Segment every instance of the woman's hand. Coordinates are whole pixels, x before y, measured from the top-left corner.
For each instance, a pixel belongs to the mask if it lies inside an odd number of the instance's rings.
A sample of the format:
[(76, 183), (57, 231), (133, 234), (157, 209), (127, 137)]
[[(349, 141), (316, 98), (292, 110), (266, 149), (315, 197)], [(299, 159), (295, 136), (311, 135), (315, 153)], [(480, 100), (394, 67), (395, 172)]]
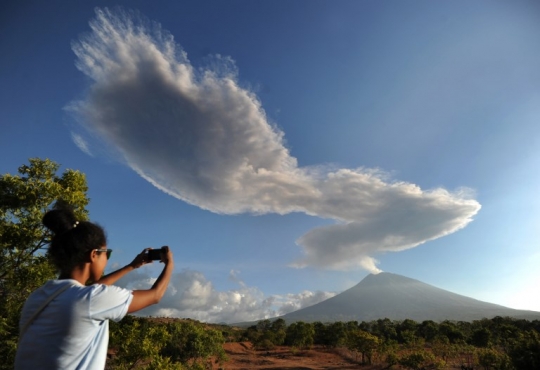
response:
[(168, 246), (163, 246), (161, 249), (161, 261), (159, 262), (162, 262), (166, 264), (173, 261), (173, 256), (172, 252)]
[(145, 264), (149, 263), (153, 262), (152, 261), (148, 259), (147, 251), (153, 248), (146, 248), (140, 253), (139, 253), (129, 265), (133, 267), (134, 268), (138, 268)]
[(150, 289), (144, 290), (133, 290), (133, 299), (128, 309), (128, 313), (132, 313), (154, 304), (159, 303), (165, 293), (171, 277), (174, 266), (173, 254), (168, 246), (161, 247), (161, 260), (164, 264), (163, 270)]

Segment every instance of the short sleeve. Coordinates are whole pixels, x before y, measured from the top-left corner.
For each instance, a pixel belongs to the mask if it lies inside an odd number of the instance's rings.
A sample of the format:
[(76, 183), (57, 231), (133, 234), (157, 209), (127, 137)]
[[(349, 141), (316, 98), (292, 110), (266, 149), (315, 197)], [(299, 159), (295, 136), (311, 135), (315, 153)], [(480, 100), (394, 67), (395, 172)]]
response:
[(120, 321), (127, 313), (133, 297), (132, 291), (120, 287), (97, 284), (91, 295), (89, 312), (90, 318), (97, 320), (104, 320), (109, 319), (115, 321)]

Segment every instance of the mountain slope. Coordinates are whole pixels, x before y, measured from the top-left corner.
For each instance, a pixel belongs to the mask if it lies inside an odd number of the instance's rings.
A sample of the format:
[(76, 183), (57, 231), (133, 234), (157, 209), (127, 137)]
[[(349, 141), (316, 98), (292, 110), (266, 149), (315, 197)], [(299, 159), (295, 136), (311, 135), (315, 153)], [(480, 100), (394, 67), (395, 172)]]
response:
[(432, 320), (436, 321), (451, 320), (469, 321), (498, 316), (507, 316), (528, 319), (540, 319), (540, 312), (517, 310), (481, 301), (444, 290), (416, 280), (392, 273), (382, 273), (375, 275), (368, 275), (357, 285), (329, 299), (309, 307), (281, 316), (288, 322), (300, 321), (311, 322), (317, 321), (326, 322), (355, 320), (360, 321), (368, 321), (386, 318), (396, 320), (411, 319), (417, 321)]

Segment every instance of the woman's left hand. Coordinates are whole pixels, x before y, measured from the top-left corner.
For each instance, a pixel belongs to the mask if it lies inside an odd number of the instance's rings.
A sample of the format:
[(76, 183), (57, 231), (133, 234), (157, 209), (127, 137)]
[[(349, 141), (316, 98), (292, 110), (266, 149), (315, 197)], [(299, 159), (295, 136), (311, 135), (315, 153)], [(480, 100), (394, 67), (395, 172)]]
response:
[(147, 251), (151, 248), (145, 248), (142, 252), (138, 254), (130, 264), (130, 266), (135, 267), (133, 268), (138, 268), (145, 264), (153, 262), (147, 259)]

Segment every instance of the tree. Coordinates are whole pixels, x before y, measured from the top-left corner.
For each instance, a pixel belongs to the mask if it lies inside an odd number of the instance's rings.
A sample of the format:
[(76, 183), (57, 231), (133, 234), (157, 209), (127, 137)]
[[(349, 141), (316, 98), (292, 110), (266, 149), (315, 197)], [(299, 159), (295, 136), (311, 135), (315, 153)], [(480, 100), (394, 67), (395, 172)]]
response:
[(465, 336), (459, 327), (454, 323), (447, 320), (442, 322), (439, 326), (439, 333), (442, 335), (447, 337), (452, 344), (458, 343), (460, 344), (464, 342)]
[(284, 319), (280, 318), (273, 321), (268, 320), (263, 320), (248, 328), (243, 337), (252, 342), (257, 349), (267, 350), (272, 349), (276, 346), (283, 345), (286, 335), (286, 323)]
[[(483, 369), (488, 370), (494, 369), (501, 370), (508, 369), (512, 368), (510, 362), (510, 358), (505, 353), (501, 353), (494, 349), (490, 348), (482, 348), (478, 350), (478, 363)], [(523, 368), (517, 368), (521, 370)]]
[(490, 347), (489, 346), (491, 341), (491, 332), (486, 328), (482, 328), (474, 331), (471, 338), (471, 344), (477, 347), (484, 348)]
[(317, 322), (312, 323), (312, 325), (314, 329), (314, 344), (323, 345), (328, 346), (327, 339), (326, 341), (327, 331), (327, 326), (321, 322), (319, 321), (315, 321)]
[(284, 319), (280, 318), (276, 319), (278, 320), (273, 321), (271, 325), (270, 330), (273, 334), (273, 343), (276, 345), (283, 345), (285, 340), (286, 334), (286, 323)]
[(314, 336), (315, 332), (314, 328), (312, 324), (299, 321), (292, 324), (288, 326), (286, 333), (285, 344), (293, 347), (302, 348), (309, 348), (314, 342)]
[(439, 325), (433, 321), (431, 320), (426, 320), (421, 323), (419, 328), (418, 329), (419, 334), (428, 342), (431, 342), (437, 335), (439, 331)]
[(373, 333), (382, 338), (386, 340), (397, 340), (398, 336), (395, 323), (386, 317), (385, 319), (379, 319), (374, 323), (373, 328)]
[(117, 370), (126, 370), (136, 368), (149, 359), (163, 361), (166, 357), (162, 357), (160, 352), (165, 344), (171, 341), (171, 336), (167, 331), (164, 325), (151, 325), (147, 319), (143, 318), (137, 318), (128, 314), (120, 323), (110, 322), (110, 346), (116, 349), (115, 357), (107, 361), (107, 368), (113, 368)]
[(431, 353), (424, 350), (419, 350), (414, 352), (407, 354), (403, 356), (398, 360), (399, 364), (407, 369), (418, 370), (426, 367), (433, 364), (435, 360), (435, 356)]
[(225, 341), (220, 331), (210, 328), (206, 328), (202, 325), (195, 322), (187, 321), (182, 322), (172, 322), (167, 325), (167, 329), (171, 336), (170, 340), (167, 341), (161, 352), (164, 357), (170, 357), (173, 362), (178, 362), (195, 368), (200, 367), (213, 356), (219, 362), (226, 360), (226, 355), (223, 349), (223, 344)]
[(540, 334), (535, 330), (530, 330), (519, 334), (519, 339), (512, 343), (509, 353), (508, 353), (516, 369), (525, 370), (540, 369)]
[(0, 343), (0, 358), (6, 359), (0, 365), (0, 369), (12, 367), (18, 336), (18, 323), (21, 309), (29, 294), (49, 279), (54, 278), (55, 272), (46, 255), (45, 248), (50, 241), (51, 236), (42, 225), (42, 218), (44, 214), (54, 202), (60, 199), (73, 207), (75, 213), (80, 220), (86, 220), (89, 214), (85, 208), (89, 201), (86, 194), (87, 188), (85, 175), (78, 171), (66, 169), (60, 177), (56, 175), (60, 165), (48, 159), (31, 158), (28, 165), (23, 165), (18, 168), (18, 175), (5, 174), (0, 176)]
[(340, 346), (344, 343), (346, 336), (346, 332), (347, 330), (345, 324), (342, 322), (334, 322), (327, 325), (326, 330), (326, 334), (324, 342), (325, 345), (331, 347), (336, 347)]
[(349, 330), (347, 333), (347, 340), (346, 338), (347, 347), (352, 351), (361, 353), (362, 359), (362, 364), (366, 363), (366, 358), (368, 364), (371, 364), (373, 352), (376, 350), (380, 343), (379, 338), (376, 336), (362, 330), (358, 329), (354, 330)]

